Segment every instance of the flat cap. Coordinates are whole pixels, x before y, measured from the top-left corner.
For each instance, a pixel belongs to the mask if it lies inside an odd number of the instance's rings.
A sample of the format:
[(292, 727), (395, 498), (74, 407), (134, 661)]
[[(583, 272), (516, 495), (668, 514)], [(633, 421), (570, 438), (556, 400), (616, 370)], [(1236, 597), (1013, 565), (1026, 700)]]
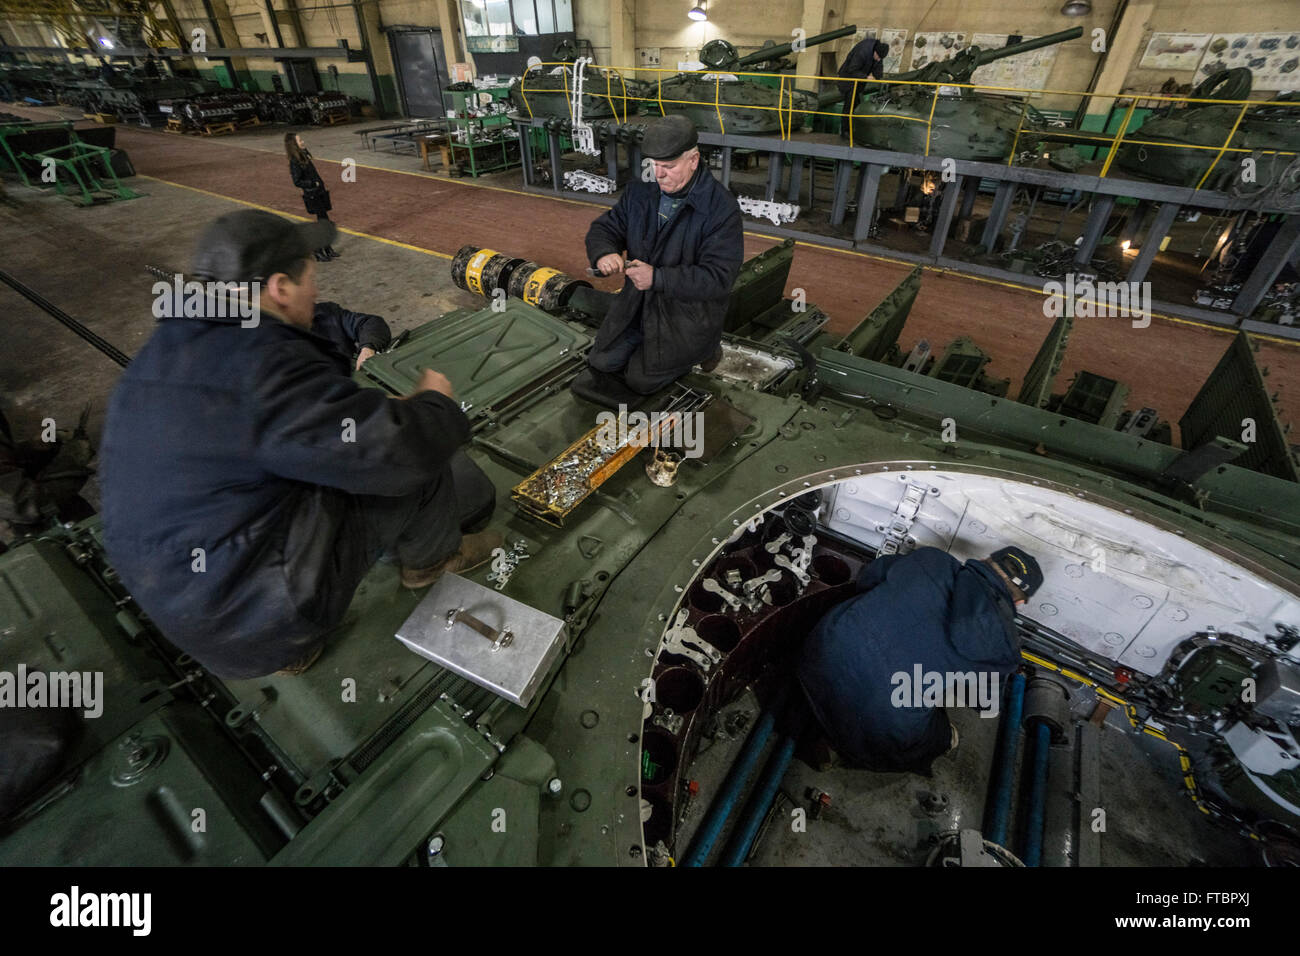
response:
[(1002, 569), (1017, 588), (1028, 598), (1042, 585), (1044, 577), (1037, 560), (1020, 548), (1012, 546), (1000, 549), (990, 554), (990, 560)]
[(642, 155), (653, 160), (665, 161), (674, 159), (698, 144), (698, 133), (693, 123), (683, 115), (670, 115), (654, 122), (646, 132), (641, 145)]
[(197, 279), (231, 282), (244, 282), (269, 279), (275, 273), (288, 271), (297, 261), (309, 257), (313, 250), (331, 243), (337, 234), (335, 224), (327, 220), (296, 223), (266, 211), (247, 209), (226, 214), (211, 222), (200, 235), (192, 259), (190, 274)]

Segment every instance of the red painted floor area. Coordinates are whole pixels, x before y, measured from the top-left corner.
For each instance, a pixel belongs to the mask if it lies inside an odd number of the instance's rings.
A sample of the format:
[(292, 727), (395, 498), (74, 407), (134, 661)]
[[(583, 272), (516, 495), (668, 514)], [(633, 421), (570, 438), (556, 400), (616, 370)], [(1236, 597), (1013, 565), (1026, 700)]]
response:
[[(343, 227), (449, 255), (466, 243), (497, 249), (582, 276), (587, 265), (582, 241), (588, 225), (602, 210), (596, 206), (436, 178), (358, 167), (356, 183), (341, 183), (329, 160), (316, 160), (326, 180), (332, 181), (333, 219)], [(1155, 317), (1147, 329), (1134, 329), (1126, 318), (1078, 318), (1057, 390), (1081, 369), (1123, 381), (1132, 388), (1128, 407), (1154, 406), (1163, 418), (1176, 422), (1230, 343), (1231, 333)], [(1013, 396), (1053, 320), (1044, 315), (1042, 294), (937, 270), (927, 270), (901, 342), (904, 350), (926, 337), (936, 352), (958, 335), (969, 336), (994, 357), (988, 374), (1011, 379)], [(302, 216), (303, 207), (282, 156), (219, 142), (119, 128), (119, 144), (128, 151), (139, 173)], [(800, 243), (797, 248), (787, 292), (802, 286), (809, 300), (833, 316), (831, 330), (846, 331), (870, 311), (910, 270), (906, 265)], [(1259, 364), (1271, 367), (1268, 382), (1279, 391), (1283, 420), (1300, 421), (1300, 387), (1287, 388), (1300, 374), (1297, 346), (1263, 340), (1259, 350)], [(747, 235), (746, 252), (750, 256), (774, 244), (773, 239)], [(618, 288), (619, 280), (597, 280), (599, 288)]]

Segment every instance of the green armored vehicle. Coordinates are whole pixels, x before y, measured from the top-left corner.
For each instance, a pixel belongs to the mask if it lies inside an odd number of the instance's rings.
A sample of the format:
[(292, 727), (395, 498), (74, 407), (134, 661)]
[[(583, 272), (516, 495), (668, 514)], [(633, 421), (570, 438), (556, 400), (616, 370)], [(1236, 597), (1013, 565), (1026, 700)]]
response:
[[(1042, 114), (1020, 98), (941, 85), (936, 98), (934, 86), (864, 84), (865, 94), (854, 113), (850, 126), (853, 145), (917, 154), (931, 155), (964, 160), (1007, 160), (1012, 150), (1033, 149), (1048, 125)], [(933, 84), (955, 83), (968, 84), (978, 66), (1080, 37), (1083, 29), (1078, 27), (993, 50), (970, 47), (948, 60), (933, 61), (916, 70), (890, 75), (884, 79)]]
[[(356, 373), (365, 384), (404, 395), (426, 366), (447, 373), (473, 424), (472, 456), (498, 487), (497, 527), (508, 542), (489, 567), (408, 592), (393, 565), (375, 565), (322, 656), (303, 676), (221, 681), (172, 647), (141, 612), (105, 560), (98, 520), (51, 528), (0, 555), (0, 670), (101, 675), (103, 693), (49, 732), (49, 757), (0, 837), (0, 862), (149, 864), (646, 865), (814, 861), (967, 864), (970, 834), (985, 862), (1017, 863), (1005, 819), (978, 832), (986, 775), (952, 773), (915, 807), (911, 787), (847, 771), (817, 792), (805, 832), (759, 823), (792, 812), (778, 786), (746, 786), (762, 754), (774, 751), (766, 782), (807, 772), (774, 722), (802, 637), (825, 610), (853, 593), (856, 573), (878, 555), (936, 546), (964, 559), (1013, 543), (1038, 556), (1047, 582), (1018, 614), (1029, 686), (1000, 720), (1014, 762), (1024, 713), (1029, 764), (1056, 775), (1048, 794), (1080, 794), (1081, 815), (1043, 816), (1045, 861), (1065, 865), (1185, 859), (1184, 843), (1209, 863), (1293, 859), (1300, 804), (1296, 693), (1300, 677), (1300, 483), (1244, 334), (1182, 418), (1183, 450), (1154, 439), (1155, 412), (1126, 410), (1120, 384), (1094, 376), (1056, 387), (1071, 321), (1058, 318), (1015, 399), (982, 378), (988, 356), (966, 338), (943, 349), (899, 344), (921, 278), (919, 268), (845, 337), (826, 331), (827, 314), (784, 293), (795, 249), (789, 241), (746, 262), (731, 296), (723, 360), (711, 374), (691, 374), (638, 409), (606, 409), (568, 391), (611, 296), (505, 255), (457, 257), (466, 305), (415, 329)], [(999, 723), (973, 719), (962, 727), (968, 772)], [(1160, 806), (1162, 827), (1126, 829), (1125, 821)], [(1089, 826), (1091, 807), (1110, 808), (1109, 832)], [(1258, 422), (1255, 442), (1239, 443), (1242, 413)], [(515, 289), (501, 309), (496, 284)]]
[[(1296, 192), (1295, 154), (1300, 151), (1300, 98), (1292, 91), (1271, 98), (1279, 104), (1245, 109), (1238, 103), (1194, 103), (1169, 105), (1147, 118), (1139, 128), (1125, 135), (1130, 142), (1122, 143), (1116, 155), (1116, 164), (1133, 174), (1177, 185), (1223, 190), (1229, 188), (1242, 195), (1257, 196), (1272, 188), (1293, 198)], [(1242, 67), (1218, 71), (1193, 88), (1189, 98), (1233, 101), (1249, 99), (1254, 78), (1250, 69)], [(1171, 148), (1164, 143), (1216, 148), (1212, 149)], [(1225, 145), (1235, 150), (1248, 150), (1219, 155), (1217, 148)], [(1244, 175), (1243, 159), (1255, 166), (1249, 175)]]
[[(728, 40), (716, 39), (704, 45), (700, 52), (700, 60), (712, 73), (681, 73), (658, 82), (652, 95), (658, 101), (650, 106), (663, 115), (685, 115), (701, 130), (746, 135), (782, 133), (793, 123), (797, 114), (790, 111), (818, 110), (842, 98), (836, 89), (824, 93), (795, 89), (793, 79), (784, 86), (732, 73), (771, 72), (774, 77), (792, 65), (785, 58), (795, 50), (795, 44), (768, 45), (742, 58)], [(857, 30), (855, 24), (807, 38), (803, 45), (810, 47), (851, 35)]]

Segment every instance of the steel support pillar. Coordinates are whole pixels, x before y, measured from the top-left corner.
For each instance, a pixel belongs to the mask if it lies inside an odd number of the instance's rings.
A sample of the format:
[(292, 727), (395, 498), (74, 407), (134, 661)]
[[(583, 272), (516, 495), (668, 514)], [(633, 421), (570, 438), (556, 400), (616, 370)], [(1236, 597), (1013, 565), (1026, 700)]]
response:
[(804, 168), (808, 160), (807, 156), (793, 155), (791, 165), (786, 201), (793, 204), (799, 204), (802, 186), (802, 176)]
[(845, 218), (849, 196), (852, 168), (852, 162), (848, 160), (837, 160), (834, 178), (834, 186), (832, 206), (830, 221), (831, 225), (841, 225)]
[(956, 182), (948, 185), (940, 202), (940, 206), (930, 246), (930, 255), (936, 257), (941, 255), (950, 231), (960, 195), (966, 180), (966, 176), (958, 176)]
[(1288, 218), (1277, 232), (1232, 303), (1232, 312), (1246, 317), (1254, 312), (1286, 263), (1300, 251), (1300, 215), (1293, 215)]
[(1159, 205), (1154, 221), (1147, 233), (1126, 278), (1129, 283), (1138, 283), (1143, 281), (1164, 237), (1168, 234), (1180, 207), (1178, 202), (1164, 202)]
[(863, 173), (859, 181), (857, 200), (857, 214), (854, 230), (854, 242), (861, 242), (868, 238), (874, 215), (880, 181), (886, 166), (873, 164), (864, 164)]
[(986, 252), (992, 253), (1003, 228), (1011, 206), (1017, 184), (1013, 182), (1001, 181), (998, 185), (980, 243)]
[(560, 134), (556, 131), (548, 130), (548, 139), (552, 181), (552, 189), (558, 194), (563, 190), (563, 178), (562, 155), (560, 145)]
[(1103, 234), (1113, 209), (1114, 197), (1110, 195), (1095, 194), (1093, 205), (1086, 223), (1082, 239), (1077, 249), (1074, 259), (1075, 267), (1086, 268), (1094, 256), (1097, 245)]
[(966, 181), (960, 208), (957, 218), (958, 223), (965, 220), (972, 216), (974, 204), (979, 192), (980, 177), (968, 176)]
[(772, 150), (768, 155), (768, 177), (765, 196), (766, 201), (770, 202), (777, 201), (777, 193), (779, 189), (783, 171), (783, 154)]

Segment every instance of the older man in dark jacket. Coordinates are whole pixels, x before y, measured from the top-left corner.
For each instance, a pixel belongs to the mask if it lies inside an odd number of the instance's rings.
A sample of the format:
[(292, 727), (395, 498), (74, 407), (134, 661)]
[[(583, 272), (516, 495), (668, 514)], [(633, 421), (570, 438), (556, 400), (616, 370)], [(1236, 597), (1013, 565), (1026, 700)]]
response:
[(857, 584), (860, 594), (834, 607), (818, 623), (805, 643), (798, 674), (807, 700), (833, 747), (852, 765), (880, 771), (908, 770), (926, 773), (932, 760), (956, 745), (956, 738), (943, 707), (954, 704), (948, 693), (960, 686), (965, 706), (983, 705), (996, 714), (999, 689), (1021, 661), (1013, 607), (1025, 601), (1043, 581), (1037, 561), (1017, 547), (996, 551), (987, 559), (961, 562), (935, 547), (878, 557), (862, 569)]
[(328, 221), (297, 225), (267, 212), (244, 210), (216, 219), (201, 236), (190, 277), (260, 290), (260, 314), (225, 307), (180, 308), (181, 303), (154, 302), (160, 325), (126, 370), (111, 398), (101, 450), (103, 512), (107, 555), (131, 593), (168, 639), (221, 678), (254, 678), (276, 672), (299, 673), (319, 655), (327, 632), (341, 620), (358, 583), (381, 553), (394, 553), (402, 565), (402, 583), (412, 589), (485, 561), (502, 538), (492, 533), (464, 535), (462, 529), (486, 519), (495, 504), (492, 485), (458, 448), (469, 438), (469, 426), (445, 376), (426, 370), (414, 393), (401, 400), (352, 381), (353, 363), (311, 329), (315, 287), (311, 250), (329, 244), (335, 229)]
[(721, 340), (729, 296), (743, 260), (743, 224), (736, 199), (700, 163), (695, 126), (682, 116), (660, 119), (646, 134), (641, 153), (653, 164), (656, 182), (631, 182), (615, 206), (592, 223), (585, 241), (589, 259), (603, 275), (625, 274), (626, 280), (599, 330), (588, 358), (590, 369), (586, 379), (599, 383), (601, 375), (620, 373), (625, 386), (642, 395), (654, 394), (698, 364), (713, 365), (721, 358)]

